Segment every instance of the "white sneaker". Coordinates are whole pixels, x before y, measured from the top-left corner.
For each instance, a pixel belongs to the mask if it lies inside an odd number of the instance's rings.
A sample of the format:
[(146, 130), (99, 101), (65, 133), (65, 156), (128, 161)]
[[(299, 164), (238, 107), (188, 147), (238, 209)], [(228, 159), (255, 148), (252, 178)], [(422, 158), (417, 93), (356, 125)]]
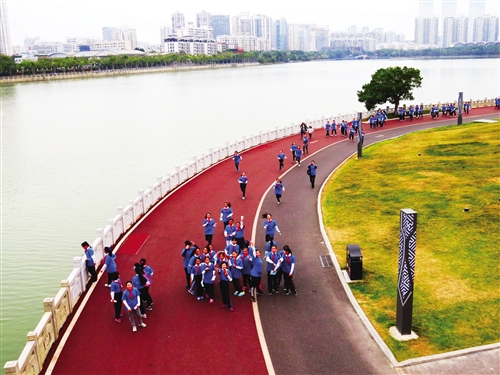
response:
[(142, 318), (147, 318), (147, 316), (148, 315), (144, 314), (143, 313)]
[(143, 329), (144, 328), (147, 326), (145, 323), (141, 323), (140, 325)]
[(132, 328), (133, 333), (134, 332), (137, 332), (137, 327), (134, 325)]

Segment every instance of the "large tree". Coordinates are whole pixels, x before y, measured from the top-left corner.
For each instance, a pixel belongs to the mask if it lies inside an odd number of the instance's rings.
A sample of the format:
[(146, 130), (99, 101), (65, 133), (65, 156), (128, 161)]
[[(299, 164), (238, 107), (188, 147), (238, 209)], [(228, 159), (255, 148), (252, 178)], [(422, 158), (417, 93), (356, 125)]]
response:
[(419, 69), (411, 68), (406, 67), (391, 67), (379, 69), (373, 74), (370, 82), (362, 86), (362, 90), (358, 91), (358, 101), (364, 103), (367, 110), (373, 110), (377, 104), (384, 104), (388, 102), (394, 105), (396, 111), (401, 100), (414, 100), (412, 90), (421, 86), (422, 80)]

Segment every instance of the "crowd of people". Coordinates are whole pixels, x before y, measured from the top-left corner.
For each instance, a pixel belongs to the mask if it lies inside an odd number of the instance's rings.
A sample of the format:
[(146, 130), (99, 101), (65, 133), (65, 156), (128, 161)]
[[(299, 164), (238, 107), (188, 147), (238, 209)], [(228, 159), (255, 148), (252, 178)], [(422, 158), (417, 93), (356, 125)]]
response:
[[(104, 250), (106, 254), (103, 260), (103, 264), (102, 271), (107, 273), (107, 283), (103, 285), (110, 289), (111, 304), (113, 302), (115, 321), (121, 324), (122, 308), (126, 310), (133, 332), (137, 332), (137, 326), (145, 328), (146, 324), (142, 321), (147, 317), (146, 310), (153, 311), (153, 300), (149, 291), (152, 284), (152, 277), (154, 273), (152, 267), (147, 264), (145, 258), (141, 258), (140, 261), (134, 264), (134, 270), (135, 274), (131, 279), (126, 281), (124, 287), (117, 268), (116, 261), (116, 256), (111, 247), (105, 247)], [(95, 254), (93, 249), (86, 240), (81, 245), (84, 251), (87, 270), (91, 276), (91, 283), (97, 281)]]

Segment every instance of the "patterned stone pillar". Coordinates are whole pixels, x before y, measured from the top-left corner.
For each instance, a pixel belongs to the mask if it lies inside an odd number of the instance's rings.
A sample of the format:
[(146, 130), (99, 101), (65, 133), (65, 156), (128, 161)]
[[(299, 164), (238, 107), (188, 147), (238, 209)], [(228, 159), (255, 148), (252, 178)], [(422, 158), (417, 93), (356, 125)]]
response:
[(362, 156), (363, 141), (364, 139), (362, 125), (362, 113), (360, 112), (359, 111), (357, 115), (358, 125), (357, 133), (358, 137), (357, 150), (357, 154), (358, 158), (361, 158)]
[(417, 212), (411, 209), (402, 209), (400, 215), (400, 231), (399, 246), (398, 269), (398, 289), (397, 300), (396, 327), (401, 335), (411, 335), (413, 298), (416, 251), (416, 240)]

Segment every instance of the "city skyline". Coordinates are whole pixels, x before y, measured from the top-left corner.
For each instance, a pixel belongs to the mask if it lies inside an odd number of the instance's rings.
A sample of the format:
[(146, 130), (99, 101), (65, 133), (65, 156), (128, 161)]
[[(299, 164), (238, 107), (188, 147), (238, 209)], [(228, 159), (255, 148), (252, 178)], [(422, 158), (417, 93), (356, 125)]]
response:
[[(12, 0), (7, 2), (9, 9), (9, 17), (11, 41), (12, 45), (22, 45), (25, 37), (38, 37), (42, 40), (51, 41), (62, 41), (67, 37), (102, 37), (102, 27), (111, 26), (126, 26), (137, 29), (137, 40), (155, 44), (160, 42), (160, 27), (171, 24), (171, 15), (177, 11), (184, 13), (186, 21), (196, 23), (196, 14), (204, 10), (212, 14), (222, 14), (233, 16), (243, 12), (266, 15), (276, 20), (285, 18), (288, 23), (313, 24), (322, 27), (329, 27), (330, 32), (345, 30), (352, 25), (359, 27), (380, 28), (405, 34), (407, 40), (413, 39), (414, 29), (414, 20), (419, 14), (419, 0), (407, 0), (402, 8), (399, 0), (386, 0), (377, 4), (358, 1), (350, 2), (341, 6), (333, 4), (327, 5), (317, 0), (312, 0), (305, 4), (290, 5), (283, 0), (273, 0), (269, 1), (257, 0), (245, 5), (223, 0), (213, 1), (210, 6), (198, 0), (189, 0), (180, 6), (172, 7), (167, 4), (150, 1), (142, 2), (140, 8), (130, 0), (107, 0), (100, 2), (79, 2), (72, 0), (38, 1)], [(499, 15), (499, 2), (492, 0), (484, 0), (486, 13)], [(469, 14), (469, 0), (457, 0), (457, 14)], [(443, 1), (434, 1), (433, 14), (440, 17)]]

